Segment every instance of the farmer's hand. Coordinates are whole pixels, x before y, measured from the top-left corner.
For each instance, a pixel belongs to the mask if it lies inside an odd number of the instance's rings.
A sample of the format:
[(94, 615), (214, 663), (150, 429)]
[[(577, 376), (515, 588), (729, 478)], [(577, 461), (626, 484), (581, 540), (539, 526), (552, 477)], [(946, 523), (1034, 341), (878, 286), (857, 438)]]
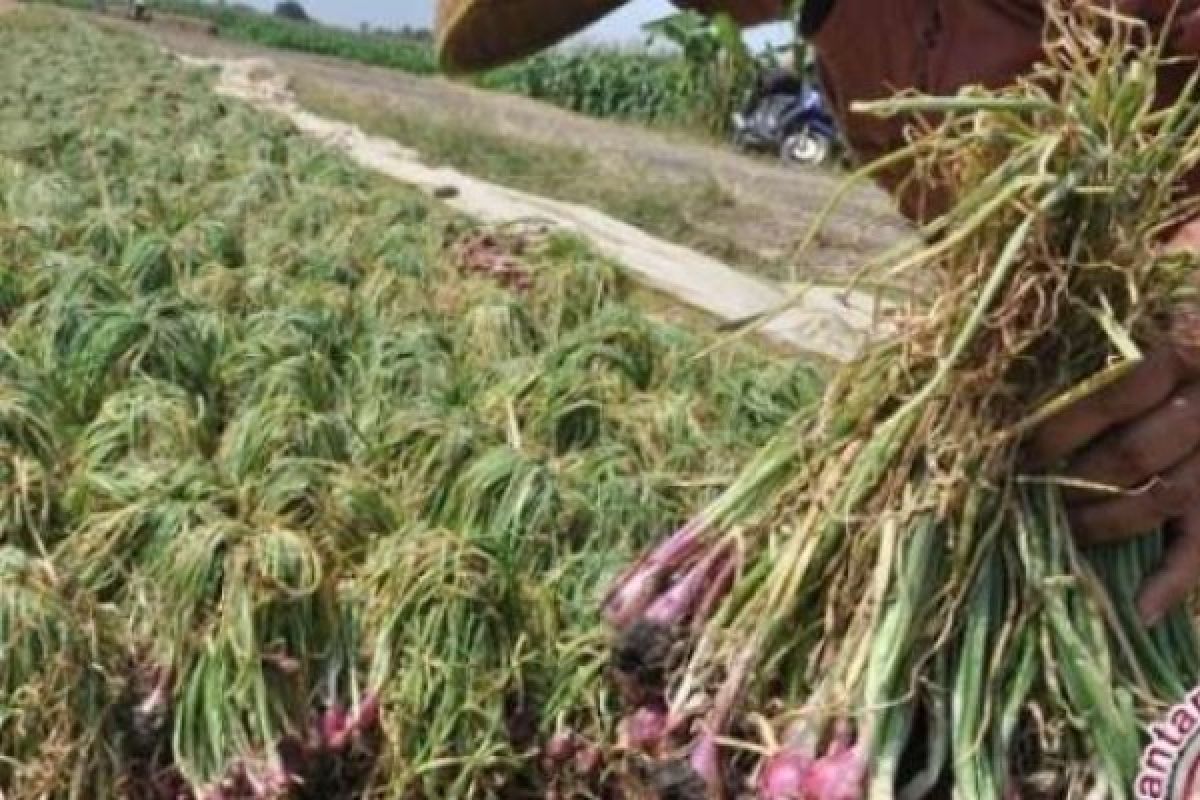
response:
[[(1200, 312), (1179, 313), (1167, 341), (1150, 349), (1143, 360), (1128, 375), (1048, 420), (1032, 437), (1029, 450), (1036, 465), (1081, 482), (1126, 491), (1118, 492), (1071, 488), (1065, 494), (1074, 533), (1080, 542), (1090, 544), (1123, 540), (1143, 535), (1166, 523), (1176, 535), (1168, 549), (1163, 567), (1144, 584), (1138, 601), (1141, 614), (1148, 623), (1155, 622), (1200, 582), (1200, 337)], [(1200, 252), (1200, 218), (1181, 229), (1168, 246)]]
[(706, 15), (713, 15), (723, 12), (728, 13), (740, 26), (752, 26), (784, 18), (786, 8), (783, 0), (671, 0), (678, 7), (685, 10), (694, 10)]

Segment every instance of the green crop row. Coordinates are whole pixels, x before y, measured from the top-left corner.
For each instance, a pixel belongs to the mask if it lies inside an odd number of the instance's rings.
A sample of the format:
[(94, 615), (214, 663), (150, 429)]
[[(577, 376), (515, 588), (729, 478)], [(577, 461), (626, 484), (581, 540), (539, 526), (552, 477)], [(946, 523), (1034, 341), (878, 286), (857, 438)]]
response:
[(724, 106), (714, 94), (707, 69), (699, 68), (682, 58), (616, 48), (590, 48), (571, 51), (542, 54), (483, 76), (480, 80), (483, 87), (525, 95), (594, 117), (624, 119), (653, 124), (667, 124), (704, 130), (719, 129), (725, 120), (711, 120), (713, 105)]
[(575, 240), (518, 227), (483, 229), (408, 188), (376, 179), (277, 119), (210, 92), (211, 72), (188, 71), (146, 44), (40, 10), (4, 15), (0, 27), (0, 643), (0, 796), (16, 800), (84, 798), (439, 798), (469, 800), (546, 795), (552, 777), (538, 754), (561, 724), (598, 737), (616, 709), (604, 677), (608, 651), (596, 606), (615, 574), (646, 543), (704, 505), (760, 444), (820, 394), (819, 376), (802, 365), (657, 320), (637, 310), (619, 273)]
[[(384, 32), (364, 32), (296, 21), (259, 12), (244, 6), (223, 6), (192, 0), (156, 0), (151, 5), (153, 10), (211, 20), (217, 25), (222, 36), (274, 47), (342, 58), (372, 65), (393, 68), (417, 74), (431, 74), (438, 70), (429, 42)], [(94, 0), (45, 0), (53, 4), (79, 9), (94, 8)], [(108, 0), (107, 5), (112, 8), (123, 7), (123, 0)]]
[[(747, 69), (735, 65), (739, 58), (721, 58), (721, 47), (712, 40), (698, 50), (676, 36), (665, 36), (683, 46), (682, 51), (645, 47), (590, 47), (548, 52), (474, 78), (481, 87), (532, 97), (586, 115), (682, 128), (717, 135), (723, 133), (733, 106), (743, 98), (749, 78)], [(341, 58), (369, 65), (392, 68), (415, 74), (433, 74), (439, 70), (430, 41), (386, 32), (357, 31), (289, 20), (241, 6), (220, 6), (194, 0), (155, 0), (152, 9), (214, 21), (223, 37), (285, 49)], [(91, 9), (94, 0), (38, 0), (78, 9)], [(109, 6), (119, 7), (119, 0), (109, 0)]]

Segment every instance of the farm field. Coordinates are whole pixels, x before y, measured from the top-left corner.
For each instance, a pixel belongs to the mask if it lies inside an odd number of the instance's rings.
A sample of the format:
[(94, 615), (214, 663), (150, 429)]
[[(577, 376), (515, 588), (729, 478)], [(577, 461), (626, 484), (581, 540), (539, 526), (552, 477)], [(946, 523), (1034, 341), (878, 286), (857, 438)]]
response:
[[(233, 39), (302, 52), (345, 58), (363, 64), (392, 68), (415, 74), (432, 74), (438, 71), (430, 41), (380, 33), (372, 34), (305, 23), (255, 11), (239, 4), (220, 6), (216, 4), (191, 0), (159, 0), (153, 4), (155, 12), (204, 20), (215, 24), (223, 36)], [(45, 0), (46, 4), (86, 11), (95, 10), (94, 0)], [(126, 14), (125, 3), (118, 1), (107, 4), (115, 14)]]
[[(1192, 782), (1196, 742), (1158, 756), (1167, 732), (1186, 742), (1200, 674), (1194, 481), (1200, 454), (1195, 395), (1197, 245), (1194, 240), (1200, 111), (1187, 95), (1167, 106), (1175, 38), (1091, 4), (1047, 5), (1043, 60), (1000, 88), (967, 87), (951, 97), (892, 96), (865, 109), (915, 120), (908, 145), (874, 167), (904, 165), (904, 186), (938, 205), (920, 236), (873, 256), (905, 233), (877, 202), (829, 173), (780, 170), (680, 136), (599, 120), (461, 83), (217, 39), (176, 20), (143, 24), (43, 7), (0, 17), (0, 800), (751, 800), (1128, 800)], [(778, 354), (758, 340), (789, 283), (843, 277), (854, 267), (857, 289), (885, 296), (863, 314), (885, 334), (835, 369)], [(582, 201), (738, 258), (778, 281), (757, 280), (580, 206)], [(733, 323), (722, 329), (626, 282), (628, 273)], [(313, 108), (416, 146), (413, 151), (310, 112)], [(829, 294), (828, 314), (849, 320), (849, 291)], [(550, 219), (592, 236), (591, 244), (550, 229)], [(819, 331), (801, 326), (791, 345), (812, 344)]]
[(809, 230), (815, 216), (841, 180), (828, 172), (788, 168), (684, 136), (570, 113), (530, 99), (447, 81), (202, 35), (162, 21), (143, 26), (105, 17), (103, 26), (144, 35), (174, 52), (218, 59), (269, 58), (290, 80), (302, 104), (319, 114), (350, 122), (418, 150), (427, 163), (448, 165), (486, 180), (597, 208), (662, 238), (701, 250), (737, 266), (776, 278), (820, 274), (842, 279), (866, 254), (879, 252), (911, 233), (882, 194), (865, 185), (854, 192), (824, 228), (816, 246), (799, 258), (793, 257), (797, 243)]
[(583, 733), (611, 726), (602, 672), (608, 655), (594, 617), (603, 588), (634, 553), (720, 491), (754, 450), (819, 394), (819, 375), (746, 345), (710, 351), (711, 337), (640, 312), (618, 272), (578, 242), (529, 229), (483, 230), (407, 189), (372, 177), (259, 113), (211, 93), (205, 74), (185, 71), (151, 45), (40, 9), (0, 18), (0, 377), (0, 637), (0, 790), (9, 798), (513, 797), (543, 792), (541, 749), (562, 725)]
[[(749, 84), (748, 53), (736, 50), (742, 61), (721, 59), (722, 43), (718, 35), (697, 35), (704, 25), (698, 17), (667, 25), (658, 33), (645, 36), (657, 46), (591, 46), (543, 54), (472, 79), (475, 83), (490, 89), (527, 96), (594, 117), (618, 119), (691, 131), (699, 136), (720, 136), (725, 132), (731, 107), (740, 103)], [(430, 75), (440, 71), (428, 32), (361, 31), (293, 20), (236, 4), (222, 6), (191, 0), (158, 0), (155, 11), (205, 20), (215, 25), (222, 37), (282, 49), (340, 58), (365, 65), (390, 68), (417, 75)], [(54, 4), (80, 10), (92, 10), (92, 0), (46, 0)], [(688, 55), (661, 47), (668, 42), (686, 46)]]

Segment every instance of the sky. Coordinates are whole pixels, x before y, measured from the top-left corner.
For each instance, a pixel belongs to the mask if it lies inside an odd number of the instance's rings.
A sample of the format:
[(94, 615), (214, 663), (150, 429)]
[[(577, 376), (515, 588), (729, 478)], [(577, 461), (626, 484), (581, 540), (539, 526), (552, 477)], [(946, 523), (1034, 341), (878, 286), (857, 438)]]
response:
[[(388, 27), (407, 25), (431, 28), (435, 0), (299, 0), (312, 16), (327, 22), (355, 28), (362, 22)], [(634, 0), (584, 33), (582, 38), (594, 41), (617, 42), (637, 41), (641, 39), (640, 27), (643, 23), (670, 13), (675, 9), (665, 0)], [(788, 32), (786, 26), (767, 26), (751, 33), (748, 37), (754, 45), (766, 41), (785, 42)], [(273, 8), (274, 0), (248, 0), (249, 5), (266, 10)]]

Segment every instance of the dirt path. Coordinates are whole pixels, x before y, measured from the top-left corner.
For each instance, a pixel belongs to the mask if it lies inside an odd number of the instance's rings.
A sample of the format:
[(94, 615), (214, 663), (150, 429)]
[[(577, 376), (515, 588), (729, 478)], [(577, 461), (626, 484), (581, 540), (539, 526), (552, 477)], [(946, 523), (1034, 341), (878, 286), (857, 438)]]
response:
[[(353, 124), (312, 113), (298, 102), (289, 87), (288, 76), (277, 71), (271, 58), (206, 59), (180, 55), (185, 64), (219, 70), (215, 90), (247, 102), (262, 110), (288, 118), (299, 131), (340, 151), (363, 167), (419, 188), (480, 222), (501, 225), (524, 224), (574, 231), (599, 252), (619, 263), (637, 282), (718, 320), (738, 320), (783, 307), (787, 296), (777, 284), (732, 268), (705, 254), (662, 239), (593, 208), (505, 187), (456, 170), (426, 164), (419, 153), (389, 138), (370, 135)], [(836, 360), (852, 358), (877, 328), (873, 297), (831, 287), (809, 287), (786, 312), (771, 319), (761, 332), (770, 340), (790, 350)]]
[[(223, 58), (269, 57), (284, 73), (319, 87), (432, 120), (448, 120), (536, 143), (574, 145), (605, 156), (598, 160), (622, 176), (635, 176), (651, 185), (669, 185), (675, 181), (710, 178), (735, 199), (734, 207), (704, 220), (704, 224), (766, 260), (782, 257), (807, 230), (813, 216), (839, 184), (839, 178), (824, 171), (788, 168), (767, 160), (754, 159), (684, 137), (574, 114), (525, 98), (479, 90), (443, 79), (411, 76), (397, 71), (352, 64), (340, 60), (269, 49), (208, 36), (200, 25), (163, 17), (150, 25), (118, 24), (152, 36), (177, 53), (198, 57)], [(818, 246), (801, 266), (834, 273), (859, 264), (863, 253), (876, 252), (908, 233), (908, 226), (894, 213), (885, 197), (871, 188), (854, 193), (824, 229)]]
[[(790, 252), (842, 180), (819, 170), (804, 171), (741, 156), (726, 149), (646, 129), (583, 117), (520, 97), (482, 91), (441, 79), (431, 79), (324, 58), (273, 50), (217, 39), (197, 20), (163, 16), (148, 26), (109, 16), (104, 23), (149, 36), (185, 59), (221, 66), (221, 88), (268, 110), (288, 116), (300, 129), (340, 149), (365, 166), (440, 195), (453, 186), (446, 202), (485, 222), (537, 218), (578, 231), (601, 251), (624, 265), (642, 283), (721, 320), (740, 319), (778, 306), (786, 295), (781, 286), (738, 270), (712, 257), (657, 237), (590, 207), (498, 185), (452, 169), (428, 165), (402, 141), (369, 135), (352, 124), (315, 114), (296, 102), (290, 88), (295, 82), (354, 97), (356, 101), (397, 106), (406, 114), (446, 121), (445, 125), (508, 136), (527, 149), (567, 145), (605, 155), (584, 167), (588, 181), (610, 165), (623, 180), (666, 189), (672, 181), (710, 180), (736, 199), (737, 214), (704, 216), (704, 225), (727, 226), (725, 233), (749, 252)], [(871, 298), (826, 288), (809, 289), (797, 306), (771, 322), (763, 333), (783, 346), (839, 360), (852, 356), (872, 333), (878, 334)], [(879, 192), (867, 188), (853, 193), (824, 227), (822, 236), (798, 276), (841, 274), (861, 264), (865, 253), (875, 253), (910, 233)]]

